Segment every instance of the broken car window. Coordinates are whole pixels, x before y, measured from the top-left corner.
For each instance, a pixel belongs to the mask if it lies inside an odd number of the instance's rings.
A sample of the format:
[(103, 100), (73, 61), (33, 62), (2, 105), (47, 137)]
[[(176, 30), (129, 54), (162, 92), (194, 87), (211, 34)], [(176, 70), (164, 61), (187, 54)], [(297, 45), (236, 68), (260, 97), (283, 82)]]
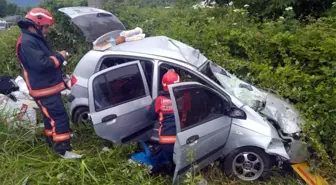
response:
[(161, 64), (159, 68), (159, 76), (160, 74), (159, 83), (159, 91), (162, 91), (163, 89), (162, 83), (161, 83), (163, 75), (169, 70), (174, 70), (180, 77), (181, 82), (189, 82), (193, 81), (194, 82), (198, 82), (204, 85), (209, 85), (207, 86), (211, 87), (210, 85), (200, 78), (193, 74), (188, 71), (178, 67), (166, 64)]

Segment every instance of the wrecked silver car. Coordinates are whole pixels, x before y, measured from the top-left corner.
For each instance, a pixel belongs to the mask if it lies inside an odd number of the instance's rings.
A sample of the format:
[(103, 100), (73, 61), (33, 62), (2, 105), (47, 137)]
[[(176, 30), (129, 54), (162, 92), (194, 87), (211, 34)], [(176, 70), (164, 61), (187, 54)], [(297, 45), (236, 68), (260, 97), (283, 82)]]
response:
[[(120, 145), (132, 142), (147, 141), (156, 141), (157, 123), (153, 123), (147, 116), (147, 108), (158, 95), (162, 88), (161, 80), (164, 73), (172, 69), (181, 76), (181, 83), (169, 86), (169, 92), (173, 102), (174, 110), (179, 106), (179, 102), (174, 100), (182, 98), (184, 91), (192, 92), (196, 89), (200, 89), (213, 99), (208, 102), (197, 101), (195, 97), (190, 99), (193, 108), (188, 114), (194, 121), (190, 121), (190, 125), (181, 125), (179, 112), (175, 111), (177, 133), (174, 151), (174, 162), (175, 166), (174, 183), (178, 182), (181, 176), (192, 166), (187, 155), (191, 149), (194, 153), (194, 160), (201, 169), (216, 160), (223, 161), (223, 169), (227, 175), (232, 174), (245, 181), (252, 181), (266, 176), (273, 165), (284, 162), (293, 163), (300, 163), (306, 160), (307, 154), (301, 147), (305, 147), (305, 143), (300, 141), (300, 126), (302, 122), (297, 111), (287, 103), (275, 95), (261, 90), (239, 79), (208, 59), (197, 50), (183, 43), (165, 36), (154, 36), (135, 41), (125, 42), (103, 50), (92, 50), (86, 53), (78, 63), (72, 75), (71, 82), (71, 92), (68, 96), (68, 104), (72, 119), (76, 123), (91, 121), (98, 136)], [(110, 13), (102, 10), (85, 7), (70, 7), (59, 10), (71, 18), (78, 27), (82, 29), (88, 39), (94, 44), (103, 37), (109, 38), (118, 35), (123, 29), (122, 23)], [(97, 17), (104, 19), (104, 24), (100, 24), (86, 17)], [(107, 32), (108, 24), (119, 25)], [(99, 38), (95, 30), (105, 30)], [(85, 25), (85, 19), (90, 26)]]

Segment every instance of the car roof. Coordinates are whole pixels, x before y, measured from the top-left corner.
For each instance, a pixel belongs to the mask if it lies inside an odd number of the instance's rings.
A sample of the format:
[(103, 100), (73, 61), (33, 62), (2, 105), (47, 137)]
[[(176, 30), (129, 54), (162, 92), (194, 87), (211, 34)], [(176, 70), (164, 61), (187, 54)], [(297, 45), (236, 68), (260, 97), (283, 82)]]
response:
[(141, 40), (122, 43), (107, 50), (108, 51), (119, 51), (136, 53), (140, 53), (150, 55), (158, 56), (177, 60), (188, 63), (198, 68), (199, 67), (206, 62), (207, 58), (199, 52), (200, 51), (188, 45), (176, 40), (170, 38), (165, 36), (154, 36), (152, 37), (148, 37)]
[[(96, 59), (102, 57), (105, 55), (109, 55), (115, 53), (124, 53), (128, 55), (134, 53), (134, 56), (138, 56), (135, 54), (143, 55), (147, 58), (148, 57), (155, 59), (165, 58), (172, 59), (182, 62), (197, 68), (204, 64), (208, 59), (197, 50), (183, 43), (170, 38), (165, 36), (155, 36), (153, 37), (148, 37), (141, 40), (123, 43), (103, 51), (92, 50), (85, 54), (82, 58), (77, 64), (75, 70), (73, 71), (73, 75), (87, 79), (93, 74), (100, 60)], [(172, 45), (171, 41), (177, 45), (181, 49), (179, 50), (173, 43)]]

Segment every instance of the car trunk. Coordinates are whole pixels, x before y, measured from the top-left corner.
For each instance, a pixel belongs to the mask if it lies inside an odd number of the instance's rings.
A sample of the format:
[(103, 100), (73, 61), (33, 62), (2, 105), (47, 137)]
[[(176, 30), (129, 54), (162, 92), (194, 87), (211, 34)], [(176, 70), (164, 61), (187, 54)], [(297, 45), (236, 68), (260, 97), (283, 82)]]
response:
[(111, 13), (107, 11), (95, 8), (89, 7), (65, 7), (58, 10), (69, 17), (70, 17), (73, 23), (81, 30), (88, 41), (93, 42), (95, 41), (105, 34), (113, 32), (125, 30), (125, 28), (121, 21), (117, 17)]

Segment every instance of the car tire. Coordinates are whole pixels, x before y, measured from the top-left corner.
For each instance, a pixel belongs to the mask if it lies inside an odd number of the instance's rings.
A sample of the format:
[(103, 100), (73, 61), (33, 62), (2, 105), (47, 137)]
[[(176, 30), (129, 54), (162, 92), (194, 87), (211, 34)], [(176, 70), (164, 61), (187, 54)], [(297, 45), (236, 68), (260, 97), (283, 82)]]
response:
[(73, 123), (76, 125), (84, 124), (85, 125), (89, 125), (92, 123), (89, 120), (88, 113), (89, 115), (89, 108), (87, 107), (80, 107), (76, 109), (73, 114)]
[(222, 164), (222, 168), (227, 176), (234, 176), (241, 180), (245, 181), (264, 180), (268, 179), (272, 165), (271, 157), (267, 154), (261, 149), (254, 147), (244, 147), (237, 149), (232, 152), (227, 156)]

